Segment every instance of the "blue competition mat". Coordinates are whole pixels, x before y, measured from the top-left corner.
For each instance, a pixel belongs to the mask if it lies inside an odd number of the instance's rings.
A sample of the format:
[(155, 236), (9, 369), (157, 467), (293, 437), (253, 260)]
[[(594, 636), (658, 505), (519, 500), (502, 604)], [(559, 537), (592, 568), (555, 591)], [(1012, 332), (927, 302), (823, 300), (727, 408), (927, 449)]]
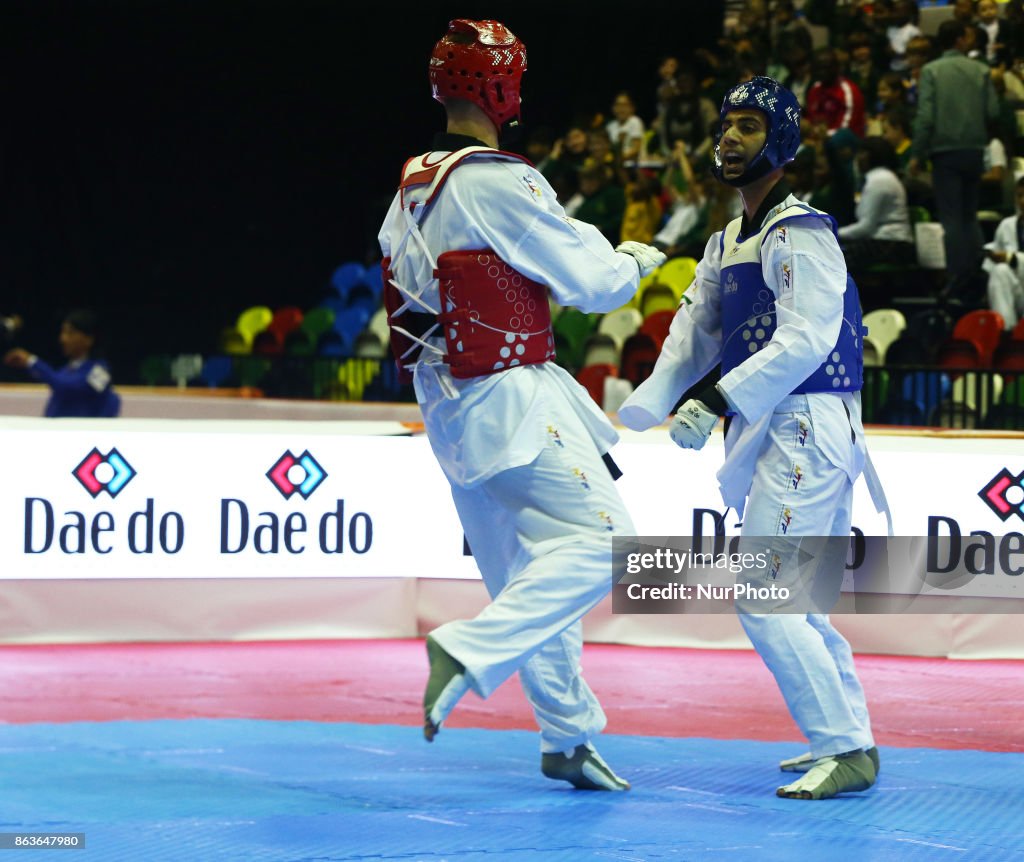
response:
[(598, 742), (603, 756), (635, 786), (626, 794), (580, 792), (540, 776), (536, 735), (527, 732), (445, 729), (432, 746), (422, 741), (418, 727), (241, 720), (163, 720), (58, 724), (0, 725), (0, 832), (81, 832), (87, 847), (76, 851), (0, 850), (0, 861), (53, 859), (152, 862), (160, 860), (239, 860), (243, 862), (328, 862), (332, 860), (623, 860), (911, 860), (1024, 860), (1024, 754), (918, 749), (882, 749), (882, 777), (869, 793), (820, 803), (777, 799), (773, 789), (784, 780), (774, 764), (799, 751), (790, 744), (607, 735)]

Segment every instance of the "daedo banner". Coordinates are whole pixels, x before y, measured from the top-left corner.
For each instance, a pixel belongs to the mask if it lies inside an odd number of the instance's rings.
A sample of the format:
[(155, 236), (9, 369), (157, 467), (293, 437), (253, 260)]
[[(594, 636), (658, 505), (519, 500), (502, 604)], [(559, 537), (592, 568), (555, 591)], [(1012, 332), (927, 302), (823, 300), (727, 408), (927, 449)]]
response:
[[(422, 436), (362, 436), (349, 433), (358, 423), (133, 420), (72, 422), (7, 418), (2, 423), (7, 452), (0, 503), (0, 578), (420, 577), (477, 578), (443, 475)], [(893, 512), (896, 535), (933, 541), (935, 567), (963, 575), (965, 595), (1024, 597), (1024, 438), (871, 435), (869, 445)], [(739, 532), (739, 517), (722, 506), (715, 475), (723, 459), (721, 434), (699, 453), (677, 450), (660, 429), (642, 435), (626, 431), (613, 454), (625, 474), (618, 484), (639, 536), (721, 537), (727, 550)], [(886, 534), (885, 518), (874, 511), (862, 480), (855, 491), (854, 537)], [(779, 517), (800, 518), (798, 508)]]

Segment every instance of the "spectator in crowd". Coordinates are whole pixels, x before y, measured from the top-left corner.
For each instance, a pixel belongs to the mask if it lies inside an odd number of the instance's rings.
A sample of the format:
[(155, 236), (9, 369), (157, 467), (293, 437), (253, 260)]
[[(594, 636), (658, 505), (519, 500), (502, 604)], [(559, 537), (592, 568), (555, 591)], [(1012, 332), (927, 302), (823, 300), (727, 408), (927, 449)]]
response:
[(717, 117), (713, 103), (699, 92), (695, 75), (690, 68), (682, 68), (677, 74), (674, 88), (663, 86), (662, 93), (668, 100), (659, 105), (659, 145), (663, 155), (668, 158), (673, 152), (677, 141), (683, 142), (691, 158), (695, 160), (706, 158), (712, 147), (711, 131)]
[(620, 234), (626, 203), (623, 188), (611, 181), (609, 169), (599, 164), (588, 164), (579, 174), (579, 192), (566, 205), (565, 210), (567, 215), (595, 226), (611, 242), (617, 242)]
[(1013, 211), (1013, 187), (1006, 146), (998, 135), (997, 124), (992, 122), (989, 131), (989, 140), (984, 150), (983, 163), (984, 172), (981, 177), (981, 185), (979, 195), (979, 210), (997, 211), (1004, 215)]
[(933, 182), (937, 215), (943, 226), (947, 266), (946, 294), (961, 300), (967, 298), (980, 257), (982, 238), (977, 213), (985, 147), (988, 142), (987, 127), (999, 114), (999, 102), (987, 67), (965, 56), (971, 39), (967, 25), (955, 18), (940, 25), (938, 40), (944, 55), (923, 67), (920, 84), (919, 101), (914, 127), (914, 155), (909, 166), (910, 175), (914, 176), (925, 159), (930, 159), (933, 167)]
[(569, 127), (564, 136), (556, 140), (544, 165), (543, 174), (555, 190), (560, 201), (565, 202), (571, 199), (579, 190), (579, 173), (588, 157), (588, 139), (584, 124), (576, 123)]
[(797, 16), (795, 6), (792, 0), (777, 0), (775, 6), (770, 28), (773, 57), (779, 60), (789, 56), (795, 51), (801, 51), (808, 54), (813, 50), (811, 34), (805, 19)]
[(895, 72), (886, 72), (879, 78), (875, 92), (875, 98), (872, 111), (867, 123), (867, 134), (871, 136), (882, 136), (882, 114), (886, 111), (892, 109), (899, 109), (908, 107), (906, 99), (906, 83), (900, 74)]
[(1003, 6), (1003, 19), (1008, 25), (1007, 33), (1009, 40), (1009, 50), (1010, 62), (1024, 55), (1024, 0), (1008, 0)]
[(912, 125), (909, 113), (905, 108), (889, 108), (882, 114), (881, 123), (882, 136), (887, 140), (892, 147), (897, 158), (898, 172), (901, 177), (905, 174), (912, 155)]
[(671, 200), (670, 216), (654, 237), (652, 245), (664, 251), (669, 257), (690, 253), (694, 241), (699, 242), (706, 214), (706, 201), (701, 184), (697, 181), (682, 141), (677, 141), (670, 165), (665, 175), (664, 186)]
[(923, 33), (916, 24), (917, 14), (917, 4), (911, 0), (897, 0), (893, 7), (889, 25), (886, 31), (888, 43), (889, 68), (897, 73), (907, 70), (906, 52), (909, 41)]
[(993, 241), (985, 245), (985, 258), (982, 265), (988, 277), (987, 292), (989, 307), (1003, 316), (1005, 330), (1013, 330), (1024, 310), (1024, 218), (1024, 176), (1015, 185), (1017, 214), (1005, 218), (997, 227)]
[(660, 185), (656, 177), (645, 169), (635, 169), (625, 186), (626, 207), (623, 217), (620, 238), (622, 242), (631, 241), (651, 244), (662, 218), (663, 210), (660, 200)]
[(921, 36), (913, 39), (908, 43), (906, 55), (907, 68), (906, 72), (907, 80), (906, 100), (912, 106), (917, 105), (918, 95), (918, 89), (921, 72), (924, 66), (934, 58), (935, 51), (933, 41), (928, 36)]
[(640, 157), (644, 142), (645, 128), (643, 121), (637, 116), (634, 101), (628, 92), (622, 91), (616, 95), (612, 105), (613, 119), (607, 123), (605, 128), (613, 149), (621, 161), (635, 160)]
[(60, 345), (68, 363), (58, 371), (33, 354), (21, 348), (13, 348), (6, 353), (4, 361), (8, 366), (28, 370), (31, 376), (50, 385), (51, 393), (46, 405), (44, 415), (48, 417), (114, 417), (120, 413), (120, 398), (113, 389), (110, 372), (103, 361), (91, 357), (97, 334), (97, 317), (92, 311), (81, 309), (67, 313), (63, 321), (59, 336)]
[(1010, 103), (1024, 103), (1024, 56), (1015, 56), (1011, 64), (1006, 68), (1000, 67), (993, 71), (993, 79), (998, 89), (1001, 85), (1004, 99)]
[(594, 165), (602, 166), (609, 178), (615, 177), (617, 165), (621, 165), (621, 161), (618, 157), (613, 142), (604, 128), (595, 128), (587, 133), (587, 157), (583, 167)]
[(984, 60), (991, 66), (1005, 65), (1011, 62), (1013, 58), (1012, 49), (1014, 38), (1012, 25), (999, 17), (999, 8), (996, 0), (979, 0), (977, 7), (977, 19), (978, 47), (980, 58)]
[(807, 94), (814, 81), (812, 71), (811, 56), (809, 52), (798, 52), (791, 54), (787, 61), (788, 75), (785, 79), (785, 85), (796, 97), (801, 106), (806, 107), (807, 99)]
[(890, 143), (881, 137), (868, 137), (862, 141), (856, 157), (858, 167), (864, 178), (864, 185), (856, 209), (856, 222), (839, 228), (838, 233), (849, 271), (855, 276), (873, 264), (910, 264), (914, 259), (915, 250), (909, 218), (906, 192), (897, 174), (898, 159)]
[(870, 34), (864, 31), (856, 31), (850, 34), (847, 46), (847, 50), (849, 54), (848, 69), (848, 78), (864, 93), (876, 93), (878, 79), (880, 71), (880, 65), (876, 58), (874, 53)]
[(953, 7), (953, 20), (962, 23), (965, 28), (965, 36), (966, 40), (964, 48), (965, 55), (974, 59), (983, 59), (983, 54), (980, 48), (980, 43), (985, 38), (975, 18), (975, 0), (954, 0)]
[(812, 123), (824, 123), (831, 134), (842, 128), (849, 129), (860, 138), (865, 132), (865, 112), (863, 95), (857, 85), (841, 74), (836, 51), (831, 48), (823, 48), (815, 54), (814, 66), (816, 80), (808, 92), (806, 118)]

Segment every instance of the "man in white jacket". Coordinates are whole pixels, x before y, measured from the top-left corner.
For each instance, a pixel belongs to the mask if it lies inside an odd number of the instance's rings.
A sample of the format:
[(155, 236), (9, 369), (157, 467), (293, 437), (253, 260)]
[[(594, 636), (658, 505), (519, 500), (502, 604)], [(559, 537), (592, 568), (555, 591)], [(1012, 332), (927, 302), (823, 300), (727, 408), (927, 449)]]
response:
[(446, 107), (447, 131), (436, 138), (431, 151), (406, 163), (400, 187), (378, 237), (385, 256), (385, 297), (396, 357), (412, 378), (430, 443), (447, 478), (468, 541), (493, 602), (474, 619), (443, 624), (426, 638), (430, 672), (424, 699), (424, 736), (431, 742), (460, 698), (470, 689), (485, 699), (516, 670), (541, 729), (542, 772), (582, 789), (623, 790), (629, 787), (598, 755), (591, 741), (607, 723), (602, 708), (580, 674), (581, 617), (610, 591), (612, 536), (635, 531), (613, 482), (609, 450), (618, 437), (605, 416), (569, 374), (555, 364), (548, 298), (591, 312), (611, 311), (634, 295), (640, 279), (665, 259), (655, 248), (632, 242), (613, 249), (595, 227), (568, 218), (545, 178), (526, 159), (497, 149), (500, 130), (519, 119), (519, 83), (527, 62), (524, 45), (498, 21), (454, 20), (430, 59), (432, 93)]
[(1024, 222), (1021, 215), (1024, 211), (1024, 176), (1016, 182), (1015, 195), (1018, 214), (1002, 220), (996, 230), (993, 241), (985, 245), (985, 258), (982, 265), (988, 276), (988, 299), (990, 308), (1002, 315), (1006, 331), (1013, 330), (1024, 309)]
[[(718, 474), (725, 503), (742, 514), (744, 541), (768, 543), (782, 558), (781, 565), (755, 575), (767, 584), (801, 587), (793, 537), (849, 537), (853, 483), (864, 467), (866, 452), (857, 391), (861, 388), (862, 332), (856, 288), (848, 278), (833, 219), (794, 198), (783, 180), (783, 167), (798, 149), (800, 112), (795, 96), (771, 78), (757, 77), (728, 91), (721, 109), (721, 137), (715, 153), (718, 179), (739, 189), (745, 214), (711, 237), (687, 296), (693, 304), (681, 304), (652, 375), (629, 397), (618, 413), (623, 424), (638, 430), (660, 424), (684, 392), (721, 362), (722, 380), (682, 404), (672, 424), (671, 438), (684, 449), (702, 449), (721, 414), (732, 414), (724, 466)], [(740, 614), (742, 625), (777, 681), (793, 717), (810, 743), (810, 753), (779, 764), (783, 770), (805, 772), (802, 778), (777, 790), (782, 798), (819, 799), (872, 786), (879, 766), (862, 689), (856, 675), (849, 645), (822, 612), (784, 612)], [(847, 541), (826, 543), (827, 553), (817, 558), (818, 575), (838, 595)]]

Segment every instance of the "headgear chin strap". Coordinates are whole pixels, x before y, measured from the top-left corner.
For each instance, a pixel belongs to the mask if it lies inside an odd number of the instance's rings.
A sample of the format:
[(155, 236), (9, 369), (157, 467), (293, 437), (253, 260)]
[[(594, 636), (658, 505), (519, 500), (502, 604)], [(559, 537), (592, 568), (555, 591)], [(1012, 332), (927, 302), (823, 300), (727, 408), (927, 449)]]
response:
[(742, 174), (736, 178), (728, 179), (723, 176), (723, 168), (718, 141), (715, 146), (713, 173), (722, 182), (735, 187), (742, 187), (761, 178), (792, 160), (800, 145), (800, 106), (793, 93), (771, 78), (759, 75), (749, 81), (736, 85), (723, 98), (719, 121), (723, 121), (729, 112), (746, 108), (759, 110), (767, 117), (768, 127), (764, 147)]

